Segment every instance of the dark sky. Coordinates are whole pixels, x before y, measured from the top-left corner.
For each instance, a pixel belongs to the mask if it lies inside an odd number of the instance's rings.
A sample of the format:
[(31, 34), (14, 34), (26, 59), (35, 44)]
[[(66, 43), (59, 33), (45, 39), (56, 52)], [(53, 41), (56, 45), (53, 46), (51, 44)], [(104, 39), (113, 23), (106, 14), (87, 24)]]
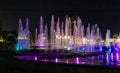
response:
[(2, 30), (9, 30), (16, 29), (17, 31), (18, 25), (18, 19), (21, 18), (22, 18), (24, 24), (25, 22), (25, 18), (28, 17), (30, 21), (31, 30), (35, 28), (39, 23), (39, 16), (43, 16), (45, 21), (49, 23), (50, 21), (51, 15), (55, 15), (57, 17), (65, 17), (66, 15), (71, 16), (80, 16), (82, 20), (84, 25), (87, 25), (88, 23), (92, 24), (96, 24), (97, 22), (98, 26), (100, 26), (102, 33), (105, 33), (106, 31), (106, 29), (111, 29), (111, 32), (114, 33), (118, 33), (120, 30), (120, 0), (81, 0), (83, 1), (79, 0), (38, 0), (40, 1), (32, 0), (34, 1), (28, 0), (12, 0), (7, 1), (1, 1), (0, 4), (0, 20), (1, 24), (3, 24)]

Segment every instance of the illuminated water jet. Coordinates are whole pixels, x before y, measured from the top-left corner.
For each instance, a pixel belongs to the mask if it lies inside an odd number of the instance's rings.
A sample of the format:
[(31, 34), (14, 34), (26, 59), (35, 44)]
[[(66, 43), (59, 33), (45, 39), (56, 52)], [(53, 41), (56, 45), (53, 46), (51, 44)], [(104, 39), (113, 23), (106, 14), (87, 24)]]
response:
[(19, 24), (18, 35), (17, 39), (18, 39), (16, 46), (16, 50), (23, 50), (27, 48), (28, 49), (30, 49), (30, 45), (31, 47), (30, 42), (30, 36), (29, 25), (29, 21), (27, 17), (26, 20), (26, 28), (24, 30), (23, 28), (21, 19), (19, 19)]
[[(82, 21), (78, 16), (77, 20), (72, 21), (70, 17), (66, 17), (65, 23), (64, 21), (60, 22), (60, 18), (58, 18), (57, 23), (55, 22), (54, 17), (53, 15), (51, 18), (51, 24), (49, 28), (48, 25), (43, 22), (44, 21), (42, 15), (40, 18), (39, 33), (38, 35), (38, 30), (37, 30), (38, 28), (35, 29), (35, 43), (33, 44), (29, 44), (31, 43), (30, 40), (30, 35), (28, 19), (26, 19), (26, 28), (23, 30), (22, 22), (20, 18), (19, 20), (19, 24), (18, 37), (17, 50), (26, 49), (30, 49), (30, 46), (34, 46), (38, 47), (35, 49), (42, 50), (40, 49), (49, 50), (47, 49), (51, 50), (55, 50), (53, 49), (59, 50), (61, 49), (74, 51), (79, 52), (101, 52), (102, 50), (103, 42), (101, 41), (103, 41), (99, 27), (96, 25), (98, 24), (92, 25), (92, 29), (90, 24), (88, 24), (88, 26), (85, 33), (85, 29), (83, 24), (82, 26)], [(50, 38), (49, 40), (47, 39)], [(49, 31), (51, 32), (48, 32)]]

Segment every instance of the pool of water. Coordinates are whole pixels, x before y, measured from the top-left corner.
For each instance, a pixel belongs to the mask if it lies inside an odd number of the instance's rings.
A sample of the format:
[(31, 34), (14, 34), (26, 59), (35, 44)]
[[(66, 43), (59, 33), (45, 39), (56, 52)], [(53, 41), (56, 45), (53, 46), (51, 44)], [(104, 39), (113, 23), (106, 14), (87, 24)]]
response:
[(98, 65), (107, 66), (120, 66), (120, 64), (118, 62), (114, 62), (113, 58), (114, 59), (113, 57), (111, 60), (111, 57), (107, 55), (100, 54), (100, 55), (85, 56), (78, 56), (80, 55), (72, 57), (68, 55), (69, 56), (64, 56), (64, 58), (62, 54), (61, 56), (63, 57), (58, 56), (58, 53), (57, 56), (52, 56), (57, 54), (51, 54), (53, 55), (49, 54), (45, 55), (39, 54), (33, 54), (31, 55), (21, 55), (15, 56), (13, 57), (21, 60), (35, 61), (42, 62), (46, 62), (59, 63), (70, 64), (85, 65), (96, 65), (100, 66)]

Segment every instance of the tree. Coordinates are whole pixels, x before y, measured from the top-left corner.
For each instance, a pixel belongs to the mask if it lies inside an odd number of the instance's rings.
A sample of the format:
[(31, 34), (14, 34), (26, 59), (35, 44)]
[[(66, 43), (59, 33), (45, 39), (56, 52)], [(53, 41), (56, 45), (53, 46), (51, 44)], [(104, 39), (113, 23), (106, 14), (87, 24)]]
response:
[(115, 39), (119, 38), (118, 37), (118, 34), (114, 34), (113, 37)]

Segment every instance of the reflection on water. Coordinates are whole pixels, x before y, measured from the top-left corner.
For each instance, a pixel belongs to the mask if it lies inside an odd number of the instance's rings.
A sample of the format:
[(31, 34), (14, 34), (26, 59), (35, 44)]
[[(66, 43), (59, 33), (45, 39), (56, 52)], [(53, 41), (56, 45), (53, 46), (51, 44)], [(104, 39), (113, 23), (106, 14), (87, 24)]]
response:
[(35, 61), (37, 61), (37, 57), (35, 55)]
[(55, 58), (55, 62), (57, 63), (58, 62), (58, 58)]
[(110, 54), (111, 58), (111, 62), (112, 61), (119, 63), (120, 63), (120, 52), (114, 52), (116, 53), (112, 53)]
[(117, 66), (115, 65), (119, 66), (120, 65), (112, 61), (120, 61), (119, 54), (117, 53), (115, 54), (108, 54), (96, 56), (89, 56), (83, 57), (79, 57), (69, 58), (71, 57), (67, 58), (69, 57), (63, 58), (56, 58), (58, 57), (52, 58), (43, 58), (39, 55), (29, 55), (19, 56), (15, 56), (16, 58), (24, 60), (40, 61), (45, 62), (51, 62), (58, 63), (73, 64), (80, 64), (95, 65), (113, 65)]

